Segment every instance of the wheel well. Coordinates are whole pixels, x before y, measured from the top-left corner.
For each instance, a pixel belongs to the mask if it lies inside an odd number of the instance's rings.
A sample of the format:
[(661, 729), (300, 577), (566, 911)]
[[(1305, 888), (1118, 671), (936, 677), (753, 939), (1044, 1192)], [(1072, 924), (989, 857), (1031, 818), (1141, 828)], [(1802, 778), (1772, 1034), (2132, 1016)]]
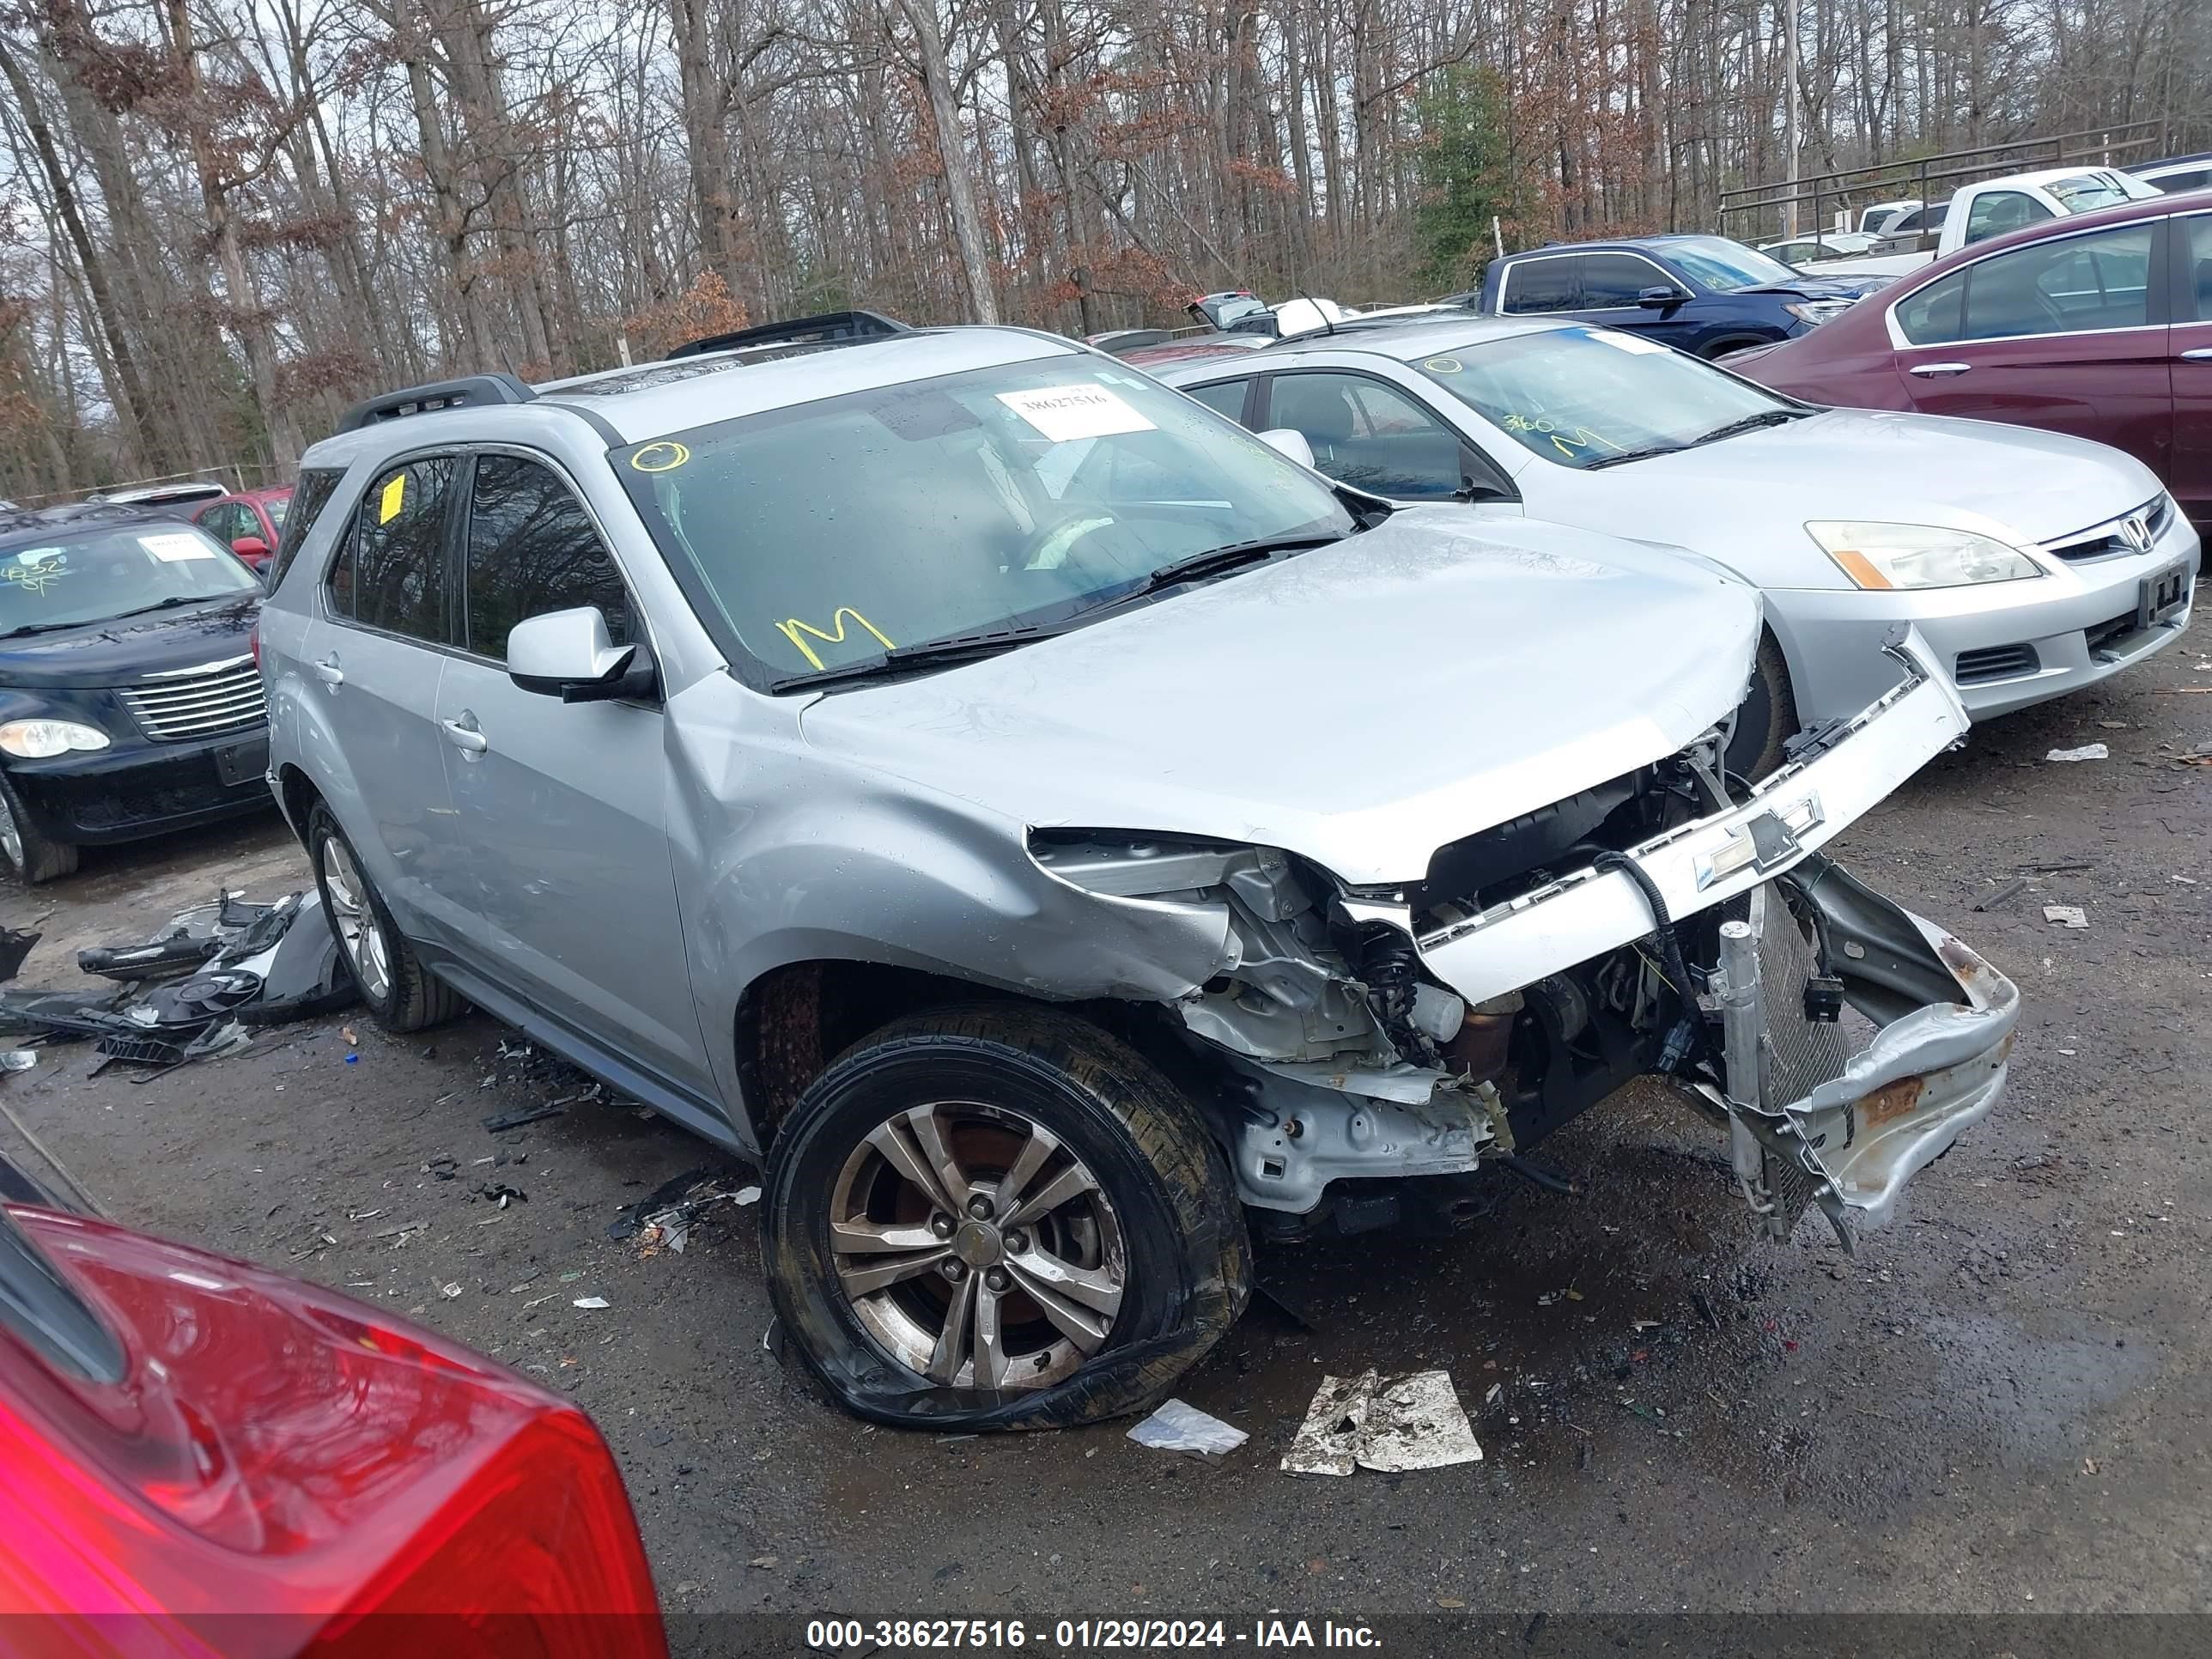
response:
[(1725, 335), (1717, 340), (1710, 342), (1702, 348), (1699, 355), (1710, 362), (1726, 353), (1750, 347), (1773, 343), (1768, 337), (1753, 334)]
[(772, 969), (753, 982), (740, 998), (736, 1014), (736, 1053), (740, 1081), (761, 1149), (765, 1151), (780, 1123), (807, 1085), (843, 1050), (886, 1024), (925, 1009), (955, 1003), (1014, 1000), (1007, 994), (953, 977), (910, 969), (842, 960), (796, 962)]
[(285, 815), (295, 836), (305, 844), (307, 812), (321, 799), (319, 793), (299, 768), (289, 763), (280, 768), (278, 774), (278, 793)]

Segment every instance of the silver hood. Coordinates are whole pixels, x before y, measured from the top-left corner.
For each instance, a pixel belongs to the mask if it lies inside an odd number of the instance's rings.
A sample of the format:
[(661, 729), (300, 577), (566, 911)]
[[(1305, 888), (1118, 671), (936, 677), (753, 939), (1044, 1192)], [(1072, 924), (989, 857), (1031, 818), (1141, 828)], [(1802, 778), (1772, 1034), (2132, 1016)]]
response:
[(1755, 592), (1700, 561), (1550, 523), (1469, 520), (1463, 507), (1404, 510), (1372, 531), (1002, 655), (922, 678), (823, 695), (801, 714), (801, 733), (817, 749), (969, 801), (1029, 826), (1123, 828), (1276, 846), (1304, 854), (1355, 885), (1418, 879), (1436, 848), (1673, 753), (1727, 714), (1744, 696), (1761, 615)]
[[(1801, 529), (1806, 520), (1853, 520), (1935, 525), (1977, 532), (2015, 544), (2051, 540), (2119, 516), (2155, 497), (2162, 488), (2153, 473), (2124, 453), (2082, 439), (2023, 427), (1906, 413), (1835, 409), (1807, 419), (1577, 478), (1573, 517), (1628, 535), (1687, 542), (1764, 586), (1848, 586)], [(1530, 512), (1546, 511), (1541, 495), (1531, 495)]]

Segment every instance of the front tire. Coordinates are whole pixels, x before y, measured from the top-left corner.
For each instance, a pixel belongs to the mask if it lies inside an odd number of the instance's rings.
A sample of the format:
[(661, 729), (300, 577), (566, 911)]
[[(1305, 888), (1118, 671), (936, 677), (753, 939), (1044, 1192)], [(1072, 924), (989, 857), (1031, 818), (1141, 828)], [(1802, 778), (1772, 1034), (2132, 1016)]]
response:
[(775, 1309), (809, 1370), (844, 1407), (875, 1421), (950, 1430), (1066, 1427), (1151, 1406), (1235, 1322), (1249, 1293), (1243, 1219), (1223, 1161), (1190, 1103), (1141, 1055), (1087, 1022), (1058, 1011), (996, 1006), (938, 1012), (886, 1026), (842, 1055), (799, 1098), (769, 1152), (763, 1213), (769, 1280)]
[(75, 872), (79, 866), (79, 848), (76, 844), (55, 841), (46, 836), (39, 828), (5, 776), (0, 776), (0, 854), (27, 885), (34, 885)]
[(453, 1018), (465, 1006), (458, 994), (428, 973), (362, 869), (356, 854), (327, 807), (319, 803), (311, 809), (307, 819), (307, 845), (326, 916), (339, 944), (341, 958), (378, 1025), (394, 1034), (412, 1033)]
[(1785, 758), (1785, 744), (1800, 729), (1789, 670), (1779, 644), (1770, 630), (1762, 629), (1749, 690), (1738, 711), (1736, 726), (1726, 751), (1725, 763), (1729, 771), (1749, 782), (1758, 782), (1781, 767)]

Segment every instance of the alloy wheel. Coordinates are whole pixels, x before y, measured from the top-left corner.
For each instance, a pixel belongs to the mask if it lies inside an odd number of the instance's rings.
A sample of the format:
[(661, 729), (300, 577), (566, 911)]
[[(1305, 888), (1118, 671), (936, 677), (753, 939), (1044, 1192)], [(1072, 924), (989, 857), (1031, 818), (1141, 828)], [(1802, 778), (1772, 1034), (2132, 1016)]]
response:
[(1043, 1388), (1067, 1377), (1109, 1340), (1127, 1282), (1125, 1241), (1113, 1208), (1094, 1173), (1042, 1124), (1017, 1111), (976, 1103), (939, 1102), (908, 1109), (876, 1127), (848, 1157), (832, 1193), (829, 1232), (836, 1284), (863, 1328), (898, 1362), (940, 1386), (995, 1390)]
[(5, 793), (0, 791), (0, 851), (19, 872), (27, 868), (21, 832)]
[(368, 901), (367, 887), (346, 845), (334, 836), (323, 842), (324, 877), (335, 931), (364, 998), (373, 1003), (381, 1003), (391, 985), (390, 956), (383, 930)]

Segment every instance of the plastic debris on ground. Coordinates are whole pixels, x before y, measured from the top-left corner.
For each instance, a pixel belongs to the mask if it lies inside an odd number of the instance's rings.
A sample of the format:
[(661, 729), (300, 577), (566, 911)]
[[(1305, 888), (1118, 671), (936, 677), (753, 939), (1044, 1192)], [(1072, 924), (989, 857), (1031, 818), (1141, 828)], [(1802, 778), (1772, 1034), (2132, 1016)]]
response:
[(1127, 1437), (1149, 1449), (1219, 1455), (1236, 1449), (1248, 1441), (1248, 1433), (1178, 1399), (1170, 1399), (1127, 1431)]
[(701, 1166), (686, 1171), (665, 1182), (644, 1198), (625, 1206), (606, 1230), (609, 1237), (617, 1240), (636, 1239), (641, 1256), (683, 1253), (688, 1246), (691, 1228), (703, 1212), (716, 1204), (726, 1203), (740, 1207), (757, 1202), (761, 1195), (758, 1186), (731, 1187), (732, 1175)]
[(40, 933), (0, 927), (0, 983), (14, 977), (30, 951), (43, 936)]
[(37, 1063), (38, 1054), (35, 1050), (25, 1049), (0, 1050), (0, 1073), (17, 1073), (29, 1070)]
[(579, 1310), (594, 1310), (608, 1309), (611, 1304), (605, 1298), (594, 1296), (573, 1299), (572, 1306)]
[(2045, 922), (2059, 924), (2069, 929), (2086, 929), (2090, 926), (2084, 909), (2077, 906), (2047, 904), (2042, 908)]
[(104, 1061), (167, 1069), (240, 1050), (251, 1042), (251, 1027), (331, 1012), (357, 1000), (317, 892), (296, 892), (271, 903), (251, 903), (231, 893), (177, 914), (150, 939), (99, 946), (78, 953), (81, 969), (118, 981), (114, 992), (0, 990), (0, 1032), (53, 1042), (94, 1041)]
[(2109, 758), (2108, 746), (2101, 741), (2070, 749), (2052, 749), (2046, 756), (2046, 761), (2062, 763), (2101, 761)]
[(1371, 1369), (1355, 1377), (1324, 1376), (1281, 1467), (1287, 1473), (1345, 1477), (1358, 1467), (1390, 1474), (1480, 1462), (1483, 1455), (1446, 1370), (1430, 1370), (1386, 1380)]

